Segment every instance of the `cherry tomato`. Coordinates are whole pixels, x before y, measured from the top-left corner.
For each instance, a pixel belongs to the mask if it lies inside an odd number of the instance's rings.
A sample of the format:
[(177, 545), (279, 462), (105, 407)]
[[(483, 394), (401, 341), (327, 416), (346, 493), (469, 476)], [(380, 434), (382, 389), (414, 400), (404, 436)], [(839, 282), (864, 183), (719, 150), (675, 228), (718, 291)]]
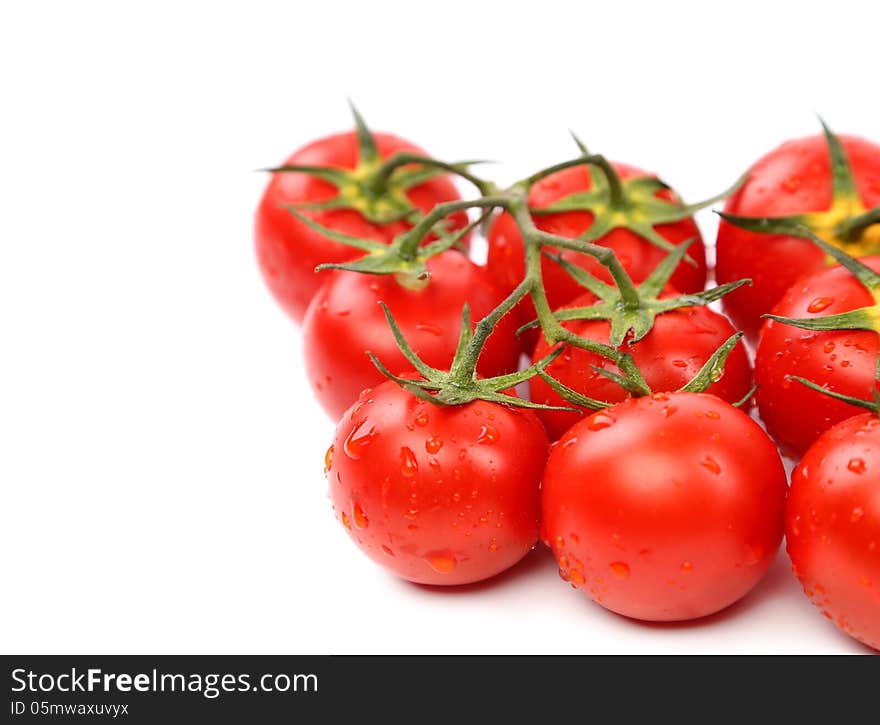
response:
[[(372, 351), (393, 374), (411, 371), (412, 367), (399, 350), (379, 302), (383, 301), (389, 308), (405, 337), (424, 362), (433, 367), (448, 369), (457, 345), (463, 306), (469, 304), (473, 325), (501, 302), (505, 295), (496, 288), (484, 267), (477, 266), (457, 251), (451, 250), (428, 259), (427, 266), (432, 278), (421, 290), (402, 287), (392, 275), (370, 275), (344, 271), (327, 272), (328, 278), (311, 303), (304, 321), (303, 342), (307, 374), (318, 400), (335, 421), (364, 388), (375, 386), (385, 379), (365, 354)], [(516, 322), (512, 315), (506, 315), (496, 326), (479, 359), (478, 372), (486, 378), (515, 371), (520, 353), (515, 336)]]
[[(772, 320), (766, 320), (762, 329), (756, 353), (756, 382), (759, 386), (756, 395), (761, 417), (770, 432), (787, 453), (802, 454), (820, 434), (837, 423), (858, 413), (857, 408), (818, 392), (790, 379), (792, 375), (800, 376), (838, 393), (868, 400), (875, 385), (875, 374), (878, 352), (878, 334), (869, 330), (809, 331)], [(836, 266), (823, 269), (793, 285), (774, 309), (774, 314), (795, 318), (823, 317), (875, 304), (871, 293), (845, 268)], [(880, 271), (880, 256), (861, 260), (875, 271)]]
[[(726, 203), (725, 212), (748, 217), (781, 217), (810, 212), (830, 211), (826, 219), (817, 219), (814, 231), (828, 241), (834, 242), (855, 256), (880, 252), (880, 228), (864, 233), (861, 242), (852, 243), (834, 239), (830, 228), (850, 213), (851, 200), (843, 200), (832, 209), (832, 177), (828, 144), (823, 134), (786, 142), (763, 157), (753, 166), (745, 183)], [(825, 253), (808, 240), (792, 236), (756, 233), (742, 229), (722, 220), (718, 231), (716, 276), (719, 284), (745, 278), (753, 279), (752, 286), (740, 288), (724, 298), (724, 308), (739, 329), (754, 337), (761, 326), (761, 315), (771, 311), (787, 290), (798, 278), (821, 270), (826, 264)], [(840, 136), (848, 157), (863, 207), (870, 208), (880, 204), (880, 147), (860, 138)]]
[(326, 458), (326, 469), (335, 515), (361, 550), (376, 562), (404, 579), (423, 584), (459, 585), (486, 579), (514, 565), (534, 547), (538, 537), (540, 477), (547, 457), (548, 442), (542, 425), (529, 410), (483, 401), (444, 408), (416, 397), (390, 380), (364, 393), (341, 419)]
[(844, 632), (873, 648), (880, 649), (880, 422), (874, 414), (866, 413), (845, 420), (824, 433), (811, 447), (794, 471), (785, 515), (787, 548), (795, 572), (813, 603)]
[(661, 393), (626, 401), (576, 423), (552, 448), (542, 483), (543, 538), (554, 551), (563, 578), (608, 609), (633, 618), (658, 621), (684, 620), (705, 616), (729, 606), (750, 591), (764, 575), (773, 560), (782, 537), (786, 476), (776, 448), (761, 428), (749, 416), (711, 394)]
[[(488, 266), (499, 285), (510, 292), (524, 277), (524, 258), (522, 237), (511, 215), (503, 214), (495, 219), (489, 231)], [(666, 256), (667, 252), (626, 228), (616, 228), (595, 242), (613, 250), (626, 270), (636, 283), (643, 281)], [(574, 193), (588, 191), (592, 183), (589, 169), (581, 165), (558, 172), (536, 183), (529, 193), (529, 207), (540, 209)], [(582, 294), (583, 289), (555, 262), (543, 259), (542, 272), (549, 303), (554, 310)], [(576, 238), (590, 228), (594, 216), (585, 210), (533, 216), (537, 228), (568, 238)], [(701, 291), (705, 286), (706, 272), (703, 244), (699, 242), (690, 246), (689, 255), (695, 265), (683, 260), (671, 278), (671, 285), (685, 292)], [(692, 217), (678, 222), (656, 226), (656, 231), (669, 242), (676, 245), (693, 238), (701, 239), (699, 231)], [(561, 250), (563, 258), (607, 282), (611, 281), (608, 271), (593, 258), (577, 252)], [(650, 175), (634, 167), (616, 163), (612, 165), (623, 180)], [(518, 307), (522, 323), (531, 321), (535, 316), (531, 300), (526, 299)], [(532, 350), (538, 336), (533, 333), (522, 337), (527, 350)], [(677, 196), (669, 190), (658, 193), (658, 198), (677, 201)], [(547, 248), (551, 252), (561, 251)]]
[[(623, 347), (632, 356), (648, 385), (654, 392), (672, 392), (684, 386), (692, 379), (715, 352), (735, 331), (725, 317), (706, 307), (687, 307), (667, 312), (657, 316), (651, 331), (639, 342)], [(628, 394), (621, 386), (596, 371), (593, 366), (615, 372), (620, 372), (606, 357), (571, 346), (566, 346), (566, 351), (546, 368), (548, 374), (576, 392), (598, 400), (614, 403), (622, 401)], [(709, 392), (733, 404), (745, 397), (751, 386), (751, 369), (744, 345), (737, 345), (728, 356), (722, 376), (708, 388)], [(555, 440), (584, 416), (578, 413), (553, 410), (536, 410), (537, 414), (546, 427), (551, 440)], [(563, 323), (565, 327), (581, 337), (608, 344), (611, 323), (604, 320), (579, 320)], [(530, 400), (544, 405), (577, 407), (566, 401), (540, 377), (530, 379)], [(533, 363), (545, 357), (553, 350), (542, 335), (533, 355)], [(588, 292), (565, 307), (581, 307), (593, 304), (597, 297)], [(668, 291), (663, 297), (678, 296), (674, 291)]]
[[(273, 174), (260, 202), (255, 219), (255, 244), (259, 265), (268, 286), (284, 310), (298, 323), (302, 320), (307, 306), (322, 282), (314, 272), (316, 266), (323, 263), (340, 263), (362, 256), (361, 252), (329, 239), (296, 219), (284, 205), (289, 204), (323, 202), (335, 198), (340, 192), (331, 183), (304, 173), (279, 172)], [(412, 225), (402, 220), (384, 224), (371, 222), (354, 208), (301, 211), (322, 226), (347, 235), (387, 243)], [(360, 164), (357, 134), (348, 132), (319, 139), (298, 150), (284, 164), (354, 169)], [(406, 190), (406, 196), (417, 210), (427, 214), (437, 203), (459, 199), (459, 195), (448, 177), (436, 177)], [(398, 152), (410, 152), (424, 155), (423, 151), (409, 142), (389, 134), (375, 133), (373, 137), (380, 157), (384, 159)], [(450, 216), (451, 229), (466, 226), (468, 217), (463, 213)]]

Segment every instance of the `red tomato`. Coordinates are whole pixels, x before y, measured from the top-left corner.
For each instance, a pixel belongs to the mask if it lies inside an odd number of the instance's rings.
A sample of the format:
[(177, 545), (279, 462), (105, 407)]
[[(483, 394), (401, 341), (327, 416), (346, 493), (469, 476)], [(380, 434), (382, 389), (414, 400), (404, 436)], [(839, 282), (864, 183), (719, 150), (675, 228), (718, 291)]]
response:
[[(823, 432), (837, 423), (858, 413), (857, 408), (810, 389), (788, 377), (798, 375), (838, 393), (868, 400), (875, 385), (875, 372), (878, 353), (878, 337), (876, 332), (863, 330), (809, 331), (767, 319), (761, 331), (756, 357), (757, 401), (762, 419), (770, 433), (785, 450), (800, 455)], [(845, 268), (837, 266), (824, 269), (792, 286), (774, 309), (774, 315), (797, 318), (823, 317), (875, 304), (871, 293)], [(880, 273), (880, 256), (861, 260)]]
[(661, 394), (629, 400), (590, 416), (571, 428), (552, 449), (542, 483), (543, 538), (555, 553), (562, 577), (608, 609), (633, 618), (657, 621), (685, 620), (708, 615), (734, 603), (755, 586), (772, 563), (782, 537), (786, 476), (776, 448), (761, 428), (749, 416), (710, 394)]
[(880, 422), (874, 414), (866, 413), (851, 418), (831, 428), (817, 440), (794, 471), (785, 515), (787, 548), (795, 572), (813, 603), (844, 632), (873, 648), (880, 649)]
[[(706, 307), (689, 307), (670, 311), (657, 316), (652, 330), (638, 342), (622, 348), (630, 353), (650, 388), (656, 392), (672, 392), (684, 386), (692, 379), (715, 352), (735, 331), (725, 317)], [(566, 351), (546, 368), (548, 374), (576, 392), (604, 402), (620, 402), (629, 395), (618, 384), (595, 371), (593, 366), (619, 373), (616, 366), (605, 357), (569, 345)], [(741, 400), (751, 388), (751, 369), (744, 345), (737, 345), (728, 356), (723, 375), (709, 387), (708, 391), (731, 403)], [(578, 413), (552, 410), (536, 410), (537, 414), (546, 427), (551, 440), (555, 440), (584, 416)], [(579, 320), (563, 323), (565, 327), (581, 337), (608, 344), (611, 324), (604, 320)], [(544, 405), (577, 407), (566, 401), (540, 377), (530, 379), (530, 400)], [(533, 354), (533, 363), (546, 357), (552, 349), (542, 336)], [(565, 307), (581, 307), (593, 304), (597, 298), (591, 293), (587, 293)], [(676, 292), (668, 291), (663, 297), (677, 296)]]
[[(473, 325), (497, 306), (505, 296), (494, 285), (484, 267), (478, 266), (453, 249), (428, 259), (427, 266), (432, 278), (423, 289), (409, 289), (401, 286), (392, 275), (369, 275), (345, 271), (329, 272), (327, 280), (313, 300), (304, 319), (303, 341), (307, 374), (318, 400), (335, 421), (364, 388), (375, 386), (385, 379), (365, 354), (372, 351), (391, 372), (396, 374), (413, 370), (397, 346), (379, 302), (385, 302), (412, 347), (426, 364), (447, 370), (457, 346), (463, 306), (469, 304)], [(484, 378), (516, 371), (520, 350), (515, 337), (516, 322), (511, 314), (501, 320), (488, 340), (479, 360), (478, 371)]]
[[(524, 278), (524, 257), (522, 237), (511, 215), (503, 214), (495, 219), (489, 231), (488, 266), (499, 285), (510, 291)], [(628, 229), (616, 228), (595, 242), (614, 251), (635, 283), (643, 281), (666, 256), (666, 252)], [(571, 194), (589, 190), (592, 182), (589, 169), (583, 165), (558, 172), (536, 183), (529, 194), (529, 205), (533, 208), (545, 207)], [(555, 262), (544, 259), (542, 265), (544, 283), (551, 309), (558, 308), (581, 294), (584, 290)], [(575, 211), (546, 215), (534, 215), (533, 219), (539, 229), (568, 238), (576, 238), (590, 228), (594, 216), (589, 212)], [(701, 241), (692, 245), (688, 253), (697, 266), (682, 262), (671, 278), (671, 284), (682, 291), (693, 292), (703, 290), (706, 280), (704, 249)], [(693, 218), (677, 222), (657, 226), (656, 231), (669, 242), (676, 245), (691, 238), (702, 239)], [(607, 269), (587, 255), (562, 249), (561, 254), (568, 261), (587, 270), (604, 281), (611, 282)], [(650, 175), (634, 167), (616, 163), (612, 165), (623, 180)], [(535, 318), (531, 300), (527, 299), (518, 308), (523, 323)], [(534, 333), (523, 337), (529, 350), (533, 347), (537, 337)], [(678, 200), (672, 191), (658, 193), (658, 198)]]
[[(255, 219), (255, 243), (259, 265), (270, 290), (287, 313), (297, 322), (301, 321), (308, 304), (322, 282), (313, 271), (321, 263), (340, 263), (362, 256), (362, 252), (331, 240), (295, 218), (283, 204), (324, 202), (338, 195), (336, 187), (324, 180), (302, 173), (279, 172), (273, 174), (261, 200)], [(382, 224), (373, 223), (352, 208), (302, 211), (318, 224), (343, 234), (385, 243), (412, 226), (404, 221)], [(319, 139), (298, 150), (286, 160), (286, 164), (355, 169), (358, 164), (358, 144), (355, 132), (348, 132)], [(407, 190), (406, 195), (415, 208), (426, 214), (438, 203), (460, 199), (450, 178), (436, 177)], [(389, 134), (375, 133), (374, 137), (381, 159), (399, 152), (410, 152), (424, 155), (423, 151), (409, 142)], [(466, 214), (451, 215), (452, 227), (459, 228), (467, 224)]]
[[(825, 253), (810, 241), (797, 237), (756, 233), (744, 230), (722, 220), (718, 230), (716, 278), (719, 284), (750, 277), (753, 286), (742, 287), (724, 298), (724, 308), (738, 327), (754, 337), (761, 325), (760, 315), (771, 311), (787, 290), (799, 277), (822, 270), (826, 263)], [(776, 217), (829, 210), (832, 203), (832, 184), (828, 146), (823, 134), (786, 142), (762, 158), (753, 166), (745, 183), (726, 203), (725, 212), (750, 217)], [(841, 136), (864, 207), (869, 208), (880, 205), (880, 147), (860, 138)], [(843, 202), (815, 232), (856, 256), (880, 252), (880, 229), (863, 233), (865, 245), (851, 245), (833, 239), (830, 229), (849, 213)]]
[(364, 394), (341, 419), (325, 461), (335, 515), (365, 554), (397, 575), (416, 583), (452, 585), (474, 582), (491, 577), (514, 565), (533, 548), (538, 538), (539, 485), (549, 446), (543, 427), (531, 411), (479, 400), (465, 405), (444, 407), (419, 399), (389, 380)]

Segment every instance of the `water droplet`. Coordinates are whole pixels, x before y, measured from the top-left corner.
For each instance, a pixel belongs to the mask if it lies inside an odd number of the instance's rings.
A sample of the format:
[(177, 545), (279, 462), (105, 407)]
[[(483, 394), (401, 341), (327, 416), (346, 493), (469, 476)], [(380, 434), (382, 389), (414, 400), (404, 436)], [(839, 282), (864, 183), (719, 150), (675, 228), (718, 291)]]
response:
[(557, 551), (564, 549), (565, 545), (565, 540), (560, 536), (556, 536), (553, 543), (554, 547)]
[(835, 348), (835, 343), (831, 341), (827, 341), (824, 345), (823, 349), (826, 354), (829, 354), (833, 352)]
[[(606, 413), (599, 412), (593, 415), (588, 419), (587, 426), (589, 430), (596, 431), (612, 426), (615, 422), (615, 419)], [(571, 443), (576, 442), (577, 438), (571, 438)], [(562, 447), (567, 447), (567, 444)]]
[(691, 573), (693, 569), (693, 564), (689, 561), (684, 561), (680, 566), (680, 571), (683, 573)]
[(343, 309), (336, 312), (337, 316), (341, 317), (345, 317), (351, 314), (351, 310), (349, 309)]
[(497, 441), (500, 437), (498, 432), (492, 425), (482, 425), (477, 440), (478, 443), (486, 445), (490, 445)]
[(563, 450), (577, 443), (578, 439), (576, 436), (568, 438), (561, 446)]
[(460, 502), (461, 500), (461, 494), (458, 492), (454, 492), (452, 495), (452, 501), (456, 503)]
[(426, 451), (430, 454), (435, 454), (439, 452), (443, 445), (443, 441), (441, 439), (431, 436), (426, 439), (425, 446)]
[(427, 425), (428, 421), (428, 417), (425, 411), (420, 411), (414, 420), (414, 423), (419, 426), (423, 426)]
[(655, 393), (651, 395), (651, 399), (656, 401), (663, 402), (667, 402), (669, 399), (668, 395), (664, 393)]
[(342, 523), (347, 529), (351, 529), (351, 524), (350, 520), (348, 516), (345, 512), (341, 512), (341, 519)]
[(818, 297), (811, 302), (807, 308), (807, 312), (814, 313), (822, 312), (835, 302), (834, 298), (824, 297)]
[(628, 577), (630, 573), (630, 568), (625, 562), (621, 562), (613, 562), (609, 565), (612, 572), (615, 576), (622, 579)]
[(438, 326), (433, 324), (427, 323), (419, 323), (415, 326), (418, 331), (426, 332), (439, 337), (443, 335), (443, 330)]
[(390, 557), (394, 557), (395, 555), (392, 549), (385, 545), (382, 545), (381, 548), (384, 554)]
[(677, 411), (677, 407), (673, 405), (665, 405), (661, 410), (662, 414), (667, 418), (671, 416)]
[(721, 473), (721, 468), (718, 462), (712, 457), (707, 455), (701, 461), (701, 466), (702, 466), (714, 474), (717, 475)]
[(438, 550), (429, 552), (424, 556), (424, 560), (438, 573), (448, 573), (454, 570), (458, 562), (451, 552), (447, 550)]
[(570, 538), (575, 545), (579, 544), (579, 537), (574, 533), (570, 533)]
[(415, 476), (418, 470), (418, 465), (414, 452), (408, 447), (404, 446), (400, 448), (401, 470), (401, 475), (408, 478)]
[(673, 360), (671, 364), (676, 367), (681, 368), (686, 368), (687, 366), (687, 362), (683, 360), (679, 359), (675, 360)]
[(797, 177), (790, 177), (783, 181), (781, 185), (782, 189), (788, 193), (793, 193), (797, 192), (800, 187), (801, 183), (800, 179)]
[(854, 458), (848, 461), (847, 466), (848, 470), (859, 475), (863, 474), (866, 470), (866, 466), (864, 460), (860, 458)]
[(356, 460), (360, 459), (366, 449), (379, 434), (372, 425), (367, 431), (362, 431), (366, 422), (365, 420), (357, 424), (347, 437), (343, 445), (344, 451), (351, 459)]
[(490, 543), (488, 547), (489, 551), (493, 553), (497, 551), (499, 547), (498, 546), (496, 538), (492, 538)]
[(332, 444), (325, 452), (324, 465), (324, 473), (327, 474), (331, 468), (334, 449)]
[(572, 569), (569, 573), (569, 579), (570, 583), (573, 588), (578, 588), (584, 585), (586, 580), (583, 574), (580, 570), (576, 569)]
[(353, 518), (355, 526), (360, 529), (366, 529), (369, 525), (369, 520), (358, 503), (354, 503), (352, 511), (353, 513)]
[(717, 420), (719, 420), (721, 416), (719, 412), (718, 411), (710, 410), (705, 413), (706, 417), (710, 419)]
[(851, 514), (850, 519), (852, 523), (856, 523), (862, 519), (864, 515), (864, 511), (862, 507), (857, 506), (852, 510)]

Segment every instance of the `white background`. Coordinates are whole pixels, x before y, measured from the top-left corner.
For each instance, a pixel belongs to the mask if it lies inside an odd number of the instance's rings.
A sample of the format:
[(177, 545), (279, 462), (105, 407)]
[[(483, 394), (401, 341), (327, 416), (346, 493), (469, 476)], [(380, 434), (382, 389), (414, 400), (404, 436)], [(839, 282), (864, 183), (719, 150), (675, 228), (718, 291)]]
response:
[[(265, 178), (252, 170), (276, 163), (311, 138), (350, 127), (344, 98), (351, 95), (374, 128), (402, 133), (440, 157), (499, 159), (489, 172), (503, 182), (572, 155), (569, 127), (609, 157), (658, 171), (690, 201), (712, 194), (731, 183), (754, 159), (788, 137), (817, 133), (816, 110), (838, 130), (878, 138), (876, 86), (878, 9), (874, 3), (705, 3), (323, 2), (308, 3), (3, 3), (0, 19), (0, 476), (2, 483), (0, 647), (7, 652), (311, 652), (865, 652), (819, 615), (791, 577), (784, 553), (760, 587), (734, 608), (694, 625), (640, 625), (609, 614), (558, 580), (551, 556), (540, 550), (511, 572), (483, 585), (439, 593), (395, 580), (361, 556), (332, 518), (321, 469), (333, 427), (311, 398), (302, 370), (298, 334), (262, 286), (252, 254), (251, 221)], [(712, 213), (698, 217), (707, 238), (715, 236)]]

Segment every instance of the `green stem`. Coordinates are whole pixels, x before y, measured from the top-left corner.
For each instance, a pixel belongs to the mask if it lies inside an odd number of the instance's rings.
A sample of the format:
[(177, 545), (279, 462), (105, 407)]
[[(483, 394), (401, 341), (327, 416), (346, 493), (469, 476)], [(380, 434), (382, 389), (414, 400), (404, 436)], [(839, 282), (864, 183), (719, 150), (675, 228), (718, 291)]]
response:
[(623, 209), (626, 205), (626, 199), (622, 182), (619, 175), (608, 160), (604, 156), (598, 155), (590, 157), (595, 165), (598, 166), (605, 176), (609, 186), (610, 206), (615, 209)]
[(482, 196), (488, 196), (495, 190), (495, 186), (492, 182), (484, 180), (471, 173), (459, 166), (413, 153), (402, 152), (393, 155), (383, 163), (368, 183), (369, 188), (377, 194), (384, 193), (387, 189), (392, 175), (395, 170), (405, 165), (414, 163), (420, 165), (443, 169), (466, 180), (475, 186)]
[(402, 237), (398, 250), (403, 258), (414, 258), (420, 245), (431, 232), (435, 224), (453, 213), (474, 208), (488, 208), (505, 207), (509, 202), (510, 196), (502, 194), (490, 196), (484, 196), (478, 199), (447, 202), (438, 204)]
[(835, 234), (842, 238), (848, 238), (858, 234), (868, 227), (874, 224), (880, 223), (880, 207), (877, 207), (865, 213), (845, 220), (840, 223), (835, 230)]

